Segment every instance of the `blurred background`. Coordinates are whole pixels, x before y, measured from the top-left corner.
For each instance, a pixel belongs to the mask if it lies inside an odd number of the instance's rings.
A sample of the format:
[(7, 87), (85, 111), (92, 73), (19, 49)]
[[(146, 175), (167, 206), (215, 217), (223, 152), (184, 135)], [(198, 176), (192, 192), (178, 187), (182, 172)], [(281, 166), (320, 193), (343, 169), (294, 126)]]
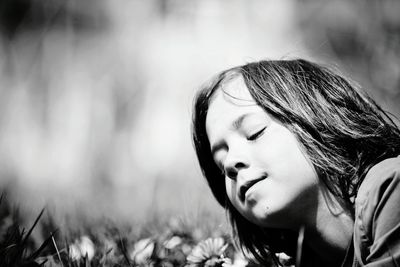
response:
[(400, 1), (288, 0), (201, 0), (68, 0), (0, 0), (0, 186), (3, 192), (25, 212), (37, 214), (43, 206), (60, 216), (79, 213), (91, 217), (108, 217), (127, 222), (174, 216), (197, 218), (206, 215), (225, 222), (225, 214), (214, 200), (200, 172), (192, 145), (190, 132), (192, 99), (197, 89), (215, 73), (229, 67), (255, 60), (302, 57), (338, 67), (360, 84), (386, 109), (396, 116), (400, 116)]

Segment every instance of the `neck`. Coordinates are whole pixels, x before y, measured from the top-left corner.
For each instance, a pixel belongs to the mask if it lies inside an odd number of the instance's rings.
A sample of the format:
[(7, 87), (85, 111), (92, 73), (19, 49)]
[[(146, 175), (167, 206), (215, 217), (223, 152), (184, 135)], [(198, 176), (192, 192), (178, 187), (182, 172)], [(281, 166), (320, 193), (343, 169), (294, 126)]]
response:
[(331, 194), (325, 192), (325, 194), (321, 194), (321, 196), (317, 210), (310, 222), (305, 227), (305, 237), (304, 241), (317, 257), (325, 263), (324, 266), (339, 266), (345, 257), (346, 251), (351, 240), (353, 232), (353, 228), (354, 222), (350, 212), (346, 211)]

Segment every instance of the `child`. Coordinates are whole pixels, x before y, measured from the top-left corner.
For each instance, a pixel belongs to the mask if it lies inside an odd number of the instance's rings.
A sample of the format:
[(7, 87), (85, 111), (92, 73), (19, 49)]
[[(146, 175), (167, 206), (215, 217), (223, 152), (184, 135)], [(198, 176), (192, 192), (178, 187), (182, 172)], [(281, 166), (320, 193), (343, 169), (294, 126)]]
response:
[(361, 92), (345, 78), (327, 68), (305, 60), (279, 60), (255, 62), (223, 71), (198, 93), (195, 99), (193, 122), (193, 139), (200, 166), (216, 199), (228, 212), (233, 230), (233, 238), (240, 248), (251, 254), (261, 263), (265, 263), (277, 253), (283, 252), (295, 258), (299, 230), (303, 228), (304, 240), (301, 254), (296, 257), (302, 266), (400, 266), (400, 148), (400, 130), (386, 113), (370, 98)]

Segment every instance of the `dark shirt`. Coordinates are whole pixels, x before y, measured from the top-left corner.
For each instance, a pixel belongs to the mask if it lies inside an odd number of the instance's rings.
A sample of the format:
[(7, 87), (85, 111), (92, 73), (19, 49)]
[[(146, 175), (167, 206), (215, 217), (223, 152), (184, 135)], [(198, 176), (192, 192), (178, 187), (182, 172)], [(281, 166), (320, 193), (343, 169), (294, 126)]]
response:
[(358, 191), (355, 203), (355, 212), (354, 233), (352, 241), (348, 249), (347, 254), (342, 266), (350, 266), (354, 267), (363, 266), (374, 266), (385, 267), (400, 266), (400, 156), (384, 160), (373, 167), (367, 174)]

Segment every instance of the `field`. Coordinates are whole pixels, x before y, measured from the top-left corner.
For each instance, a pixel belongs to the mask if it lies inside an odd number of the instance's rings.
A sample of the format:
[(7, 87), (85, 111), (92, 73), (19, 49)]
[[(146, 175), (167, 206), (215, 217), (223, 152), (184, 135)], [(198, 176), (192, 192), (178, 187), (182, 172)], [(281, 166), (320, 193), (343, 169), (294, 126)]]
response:
[(0, 265), (5, 267), (18, 266), (69, 266), (73, 267), (84, 266), (213, 266), (259, 266), (252, 262), (245, 260), (232, 244), (226, 226), (216, 225), (220, 222), (208, 214), (197, 214), (205, 219), (200, 221), (193, 218), (179, 218), (175, 216), (165, 216), (161, 218), (147, 218), (147, 222), (132, 225), (122, 224), (106, 218), (95, 220), (89, 220), (84, 215), (80, 216), (80, 225), (75, 228), (71, 228), (72, 223), (67, 223), (65, 227), (59, 227), (50, 213), (43, 209), (33, 221), (29, 223), (29, 227), (23, 226), (27, 224), (18, 208), (12, 205), (3, 194), (0, 205)]

